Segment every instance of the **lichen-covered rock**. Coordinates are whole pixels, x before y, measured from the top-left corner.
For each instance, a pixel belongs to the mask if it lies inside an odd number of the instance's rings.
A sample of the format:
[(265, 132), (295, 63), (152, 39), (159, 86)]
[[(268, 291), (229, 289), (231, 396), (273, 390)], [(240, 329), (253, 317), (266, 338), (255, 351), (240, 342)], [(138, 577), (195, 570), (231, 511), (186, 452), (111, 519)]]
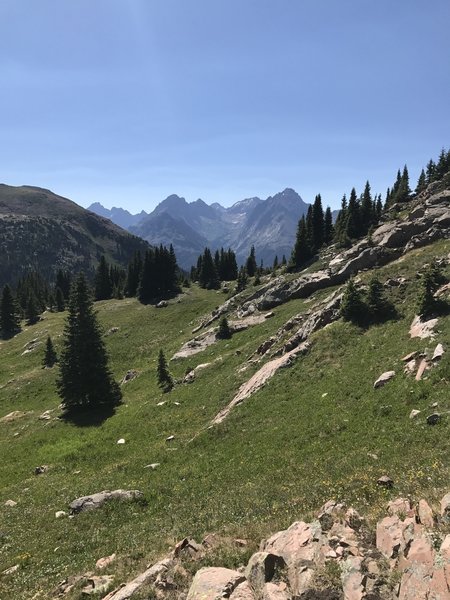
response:
[(77, 514), (84, 511), (96, 509), (103, 505), (106, 502), (113, 499), (127, 500), (128, 501), (137, 499), (143, 497), (143, 493), (138, 490), (125, 490), (119, 489), (112, 491), (104, 491), (81, 497), (76, 499), (69, 505), (71, 514)]

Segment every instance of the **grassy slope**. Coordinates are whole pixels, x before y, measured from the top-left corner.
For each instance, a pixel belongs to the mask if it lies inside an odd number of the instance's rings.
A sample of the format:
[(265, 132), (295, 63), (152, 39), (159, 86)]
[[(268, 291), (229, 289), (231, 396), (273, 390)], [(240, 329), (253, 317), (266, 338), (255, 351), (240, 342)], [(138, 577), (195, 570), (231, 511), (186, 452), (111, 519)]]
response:
[[(120, 327), (120, 331), (105, 338), (117, 379), (132, 367), (141, 375), (124, 387), (125, 404), (102, 426), (79, 428), (61, 421), (38, 421), (38, 414), (59, 404), (53, 384), (57, 372), (40, 369), (43, 347), (22, 357), (23, 345), (36, 336), (43, 340), (49, 331), (57, 343), (64, 315), (54, 314), (0, 346), (0, 417), (13, 410), (35, 411), (14, 424), (0, 424), (0, 565), (0, 571), (18, 562), (22, 567), (13, 576), (0, 578), (0, 597), (30, 598), (39, 590), (47, 592), (66, 575), (92, 570), (96, 559), (116, 551), (122, 559), (117, 566), (119, 580), (139, 571), (146, 563), (167, 551), (174, 541), (189, 534), (200, 539), (205, 532), (218, 531), (255, 540), (295, 520), (308, 517), (329, 497), (344, 499), (375, 517), (391, 494), (426, 495), (435, 499), (448, 486), (450, 447), (447, 419), (434, 428), (424, 424), (432, 402), (439, 402), (439, 411), (449, 410), (448, 383), (450, 351), (424, 381), (418, 383), (402, 374), (401, 356), (414, 349), (434, 348), (436, 341), (409, 340), (408, 331), (413, 315), (418, 286), (415, 274), (430, 257), (449, 253), (450, 242), (439, 242), (379, 270), (380, 277), (405, 275), (411, 283), (391, 292), (403, 318), (362, 331), (341, 321), (315, 334), (311, 352), (280, 373), (261, 391), (234, 411), (225, 423), (211, 431), (204, 427), (252, 371), (237, 373), (238, 366), (289, 317), (312, 306), (300, 299), (277, 308), (273, 318), (189, 359), (170, 364), (175, 376), (180, 377), (189, 366), (220, 359), (200, 373), (195, 382), (162, 396), (156, 385), (154, 373), (159, 346), (170, 356), (188, 338), (197, 320), (222, 300), (222, 296), (193, 287), (180, 301), (162, 310), (142, 306), (131, 300), (97, 303), (103, 328)], [(66, 510), (69, 502), (77, 496), (118, 487), (143, 490), (147, 504), (113, 505), (70, 519), (55, 519), (55, 510)], [(382, 371), (396, 369), (398, 376), (383, 389), (373, 390), (373, 382)], [(376, 479), (386, 471), (397, 482), (392, 493), (377, 488)], [(440, 319), (438, 340), (450, 348), (450, 318)], [(48, 464), (48, 474), (34, 476), (34, 466)], [(419, 419), (411, 421), (408, 417), (411, 408), (423, 409)], [(6, 508), (3, 503), (10, 498), (19, 502), (16, 508)], [(156, 471), (142, 468), (152, 462), (162, 463)], [(127, 443), (120, 447), (115, 442), (123, 436)], [(176, 435), (172, 443), (164, 441), (168, 435)]]

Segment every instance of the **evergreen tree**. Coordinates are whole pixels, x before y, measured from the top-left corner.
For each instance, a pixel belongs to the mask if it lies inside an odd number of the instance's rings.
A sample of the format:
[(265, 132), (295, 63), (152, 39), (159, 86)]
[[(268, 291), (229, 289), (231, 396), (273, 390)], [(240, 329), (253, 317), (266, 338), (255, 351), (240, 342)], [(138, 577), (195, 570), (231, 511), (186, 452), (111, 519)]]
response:
[(256, 259), (255, 254), (255, 248), (252, 244), (251, 248), (250, 253), (246, 261), (246, 270), (247, 274), (249, 277), (253, 277), (255, 275), (257, 267)]
[(136, 251), (133, 257), (128, 266), (126, 284), (125, 288), (126, 290), (126, 295), (129, 297), (135, 297), (137, 294), (140, 279), (143, 265), (142, 260), (142, 256), (140, 251)]
[(17, 306), (10, 287), (6, 284), (3, 289), (0, 310), (0, 332), (3, 339), (7, 339), (14, 336), (18, 332), (20, 331), (20, 321)]
[(224, 315), (220, 321), (218, 331), (216, 335), (217, 338), (222, 339), (227, 339), (231, 338), (232, 333), (227, 319)]
[(282, 266), (286, 266), (287, 264), (287, 260), (285, 254), (283, 254), (281, 264)]
[(445, 303), (435, 297), (435, 293), (441, 284), (446, 283), (446, 278), (443, 276), (442, 271), (435, 261), (428, 267), (423, 276), (419, 295), (418, 306), (418, 314), (425, 318), (429, 317), (436, 313), (440, 312)]
[(370, 185), (367, 180), (361, 201), (361, 230), (360, 235), (365, 235), (374, 221), (374, 209), (372, 199)]
[(334, 231), (332, 215), (331, 209), (328, 205), (325, 212), (324, 223), (324, 243), (327, 245), (331, 244), (334, 235)]
[(169, 392), (173, 388), (174, 384), (173, 378), (169, 371), (166, 359), (164, 353), (162, 349), (160, 349), (158, 358), (157, 373), (157, 378), (158, 384), (164, 392)]
[(348, 203), (347, 216), (346, 230), (345, 232), (348, 238), (353, 239), (357, 239), (361, 234), (361, 229), (360, 208), (359, 203), (357, 197), (355, 188), (352, 188)]
[(71, 275), (69, 272), (59, 269), (56, 276), (55, 291), (59, 287), (62, 291), (65, 300), (69, 299), (71, 287)]
[(432, 159), (430, 159), (426, 166), (426, 183), (428, 184), (435, 180), (434, 179), (436, 171), (436, 165)]
[(276, 254), (273, 262), (273, 268), (275, 271), (278, 267), (278, 257)]
[(246, 287), (248, 279), (245, 267), (241, 267), (239, 271), (239, 272), (237, 280), (236, 293), (243, 291)]
[(65, 309), (65, 300), (64, 295), (60, 287), (57, 287), (56, 290), (55, 298), (56, 306), (56, 310), (59, 312), (63, 312)]
[(39, 318), (39, 312), (35, 295), (34, 295), (33, 291), (30, 291), (25, 311), (25, 316), (28, 325), (32, 325), (38, 322)]
[(361, 323), (364, 319), (366, 315), (366, 311), (361, 292), (356, 286), (353, 279), (350, 279), (345, 289), (341, 303), (340, 313), (344, 320), (356, 323)]
[(419, 194), (426, 189), (426, 177), (424, 169), (422, 169), (417, 183), (416, 190), (415, 189), (416, 194)]
[(319, 250), (322, 246), (324, 242), (324, 215), (321, 198), (320, 194), (316, 195), (312, 209), (311, 224), (312, 222), (312, 247), (313, 251)]
[(110, 299), (112, 295), (112, 288), (113, 288), (111, 279), (109, 266), (106, 261), (105, 256), (102, 255), (98, 266), (96, 271), (95, 278), (95, 300), (103, 300)]
[(348, 207), (345, 193), (341, 201), (341, 208), (337, 216), (334, 228), (334, 238), (337, 243), (341, 245), (345, 245), (343, 243), (346, 238), (346, 231), (348, 215)]
[(68, 309), (68, 315), (64, 330), (63, 347), (60, 358), (60, 372), (57, 383), (58, 393), (61, 397), (65, 413), (69, 416), (86, 409), (94, 410), (104, 407), (112, 408), (119, 404), (122, 396), (120, 388), (113, 378), (108, 366), (108, 358), (102, 338), (101, 330), (94, 312), (92, 299), (84, 275), (80, 274), (72, 286)]
[(380, 219), (383, 209), (382, 199), (381, 198), (381, 194), (378, 194), (375, 204), (375, 215), (376, 221), (377, 223)]
[(294, 270), (300, 269), (312, 256), (312, 250), (310, 245), (305, 216), (303, 215), (299, 221), (297, 231), (295, 244), (292, 253), (290, 264), (290, 268)]
[(202, 258), (200, 262), (200, 269), (198, 277), (200, 287), (207, 289), (218, 289), (220, 286), (220, 282), (218, 273), (213, 259), (209, 248), (205, 248)]
[(56, 352), (54, 348), (52, 340), (50, 336), (47, 337), (45, 352), (43, 362), (43, 368), (52, 368), (58, 361)]
[(375, 321), (380, 321), (387, 317), (392, 310), (392, 307), (385, 296), (383, 286), (376, 276), (370, 280), (367, 298), (368, 313), (371, 319)]

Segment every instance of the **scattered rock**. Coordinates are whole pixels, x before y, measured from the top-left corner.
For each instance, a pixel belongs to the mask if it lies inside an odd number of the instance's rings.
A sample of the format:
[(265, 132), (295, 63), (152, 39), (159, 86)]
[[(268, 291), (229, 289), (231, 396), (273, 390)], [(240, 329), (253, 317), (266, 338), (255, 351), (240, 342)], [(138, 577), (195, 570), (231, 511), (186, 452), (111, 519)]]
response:
[(36, 338), (27, 343), (24, 347), (27, 348), (22, 352), (21, 356), (23, 356), (27, 354), (32, 352), (42, 345), (42, 342), (41, 342)]
[(429, 370), (429, 365), (426, 359), (425, 358), (420, 361), (420, 362), (415, 378), (416, 381), (420, 381), (422, 378), (424, 373), (428, 368)]
[(422, 321), (420, 316), (415, 316), (411, 325), (409, 333), (411, 338), (419, 337), (420, 339), (433, 338), (435, 335), (434, 328), (437, 324), (438, 320), (437, 318), (426, 320), (428, 321)]
[(417, 409), (412, 409), (409, 416), (410, 419), (413, 419), (421, 413), (421, 411)]
[(164, 308), (168, 306), (168, 302), (164, 300), (163, 300), (159, 302), (154, 306), (157, 308)]
[(12, 422), (21, 418), (27, 415), (28, 413), (21, 411), (14, 411), (9, 413), (1, 418), (0, 419), (0, 423), (7, 423)]
[(434, 527), (434, 522), (433, 513), (431, 508), (425, 499), (421, 499), (418, 504), (417, 513), (419, 521), (423, 526), (430, 529)]
[(107, 501), (114, 499), (126, 500), (128, 501), (138, 499), (143, 497), (142, 491), (136, 490), (125, 490), (119, 489), (112, 491), (104, 491), (81, 497), (76, 499), (69, 505), (71, 514), (77, 514), (84, 511), (96, 509), (103, 505)]
[(245, 573), (246, 578), (257, 595), (262, 595), (266, 582), (271, 582), (276, 572), (278, 573), (286, 568), (286, 564), (283, 558), (279, 555), (268, 552), (258, 552), (251, 557), (246, 568)]
[(121, 381), (121, 385), (125, 384), (134, 379), (138, 376), (138, 372), (136, 370), (132, 369), (130, 371), (129, 369)]
[(434, 425), (438, 424), (441, 420), (442, 416), (438, 413), (433, 413), (427, 417), (427, 424), (430, 425)]
[(405, 365), (404, 369), (404, 373), (408, 375), (412, 375), (416, 371), (417, 367), (417, 359), (413, 358), (412, 360), (408, 361)]
[(387, 371), (382, 374), (375, 382), (373, 386), (376, 389), (383, 386), (392, 379), (395, 375), (395, 371)]
[(129, 583), (114, 590), (105, 596), (102, 600), (129, 600), (130, 597), (143, 586), (148, 583), (155, 580), (159, 576), (164, 573), (172, 566), (173, 562), (171, 558), (167, 557), (151, 566)]
[(432, 361), (435, 362), (439, 361), (442, 357), (444, 353), (445, 352), (442, 344), (440, 343), (438, 343), (435, 349), (432, 357)]
[(12, 575), (13, 574), (19, 569), (19, 565), (17, 564), (13, 566), (8, 568), (3, 571), (2, 571), (1, 575), (6, 576)]
[(144, 468), (148, 469), (155, 470), (160, 466), (160, 463), (150, 463), (152, 464), (145, 465)]
[(244, 582), (245, 578), (242, 574), (237, 571), (218, 567), (207, 567), (201, 569), (196, 573), (188, 594), (187, 600), (220, 600), (223, 598), (229, 598), (231, 594), (240, 583)]
[(111, 564), (116, 560), (116, 554), (114, 553), (109, 556), (101, 558), (96, 561), (96, 568), (99, 569), (103, 569), (110, 565)]
[(116, 443), (119, 445), (122, 445), (126, 443), (125, 439), (124, 438), (120, 438)]
[(173, 435), (171, 435), (166, 438), (166, 442), (169, 442), (175, 439), (175, 436)]
[(35, 467), (34, 472), (35, 475), (38, 475), (43, 474), (47, 472), (49, 468), (47, 465), (43, 465)]
[(103, 575), (101, 576), (92, 576), (87, 579), (87, 585), (82, 590), (82, 595), (99, 595), (107, 592), (108, 589), (111, 585), (114, 580), (114, 576), (110, 575)]
[(389, 489), (393, 487), (394, 483), (394, 482), (389, 476), (385, 475), (383, 475), (377, 480), (377, 484), (381, 487), (384, 487)]
[(188, 556), (193, 559), (198, 559), (203, 557), (204, 551), (204, 546), (198, 543), (194, 540), (189, 538), (185, 538), (177, 543), (173, 551), (173, 556), (177, 558), (184, 554)]
[(16, 506), (17, 504), (17, 502), (11, 499), (10, 499), (6, 501), (5, 500), (4, 506), (7, 507), (12, 508)]
[(401, 359), (403, 362), (408, 362), (415, 358), (416, 357), (418, 353), (417, 351), (413, 351), (405, 356)]
[(111, 327), (105, 334), (105, 336), (109, 336), (119, 331), (121, 329), (118, 327)]
[(69, 515), (64, 511), (56, 511), (55, 514), (55, 518), (58, 519), (63, 518)]
[(448, 516), (450, 513), (450, 493), (447, 493), (441, 500), (440, 504), (441, 510), (441, 516)]
[(51, 420), (52, 416), (51, 415), (52, 412), (54, 412), (54, 409), (49, 409), (42, 413), (38, 418), (40, 420)]
[(388, 503), (388, 512), (392, 515), (414, 517), (414, 512), (411, 507), (410, 500), (403, 498), (398, 498)]

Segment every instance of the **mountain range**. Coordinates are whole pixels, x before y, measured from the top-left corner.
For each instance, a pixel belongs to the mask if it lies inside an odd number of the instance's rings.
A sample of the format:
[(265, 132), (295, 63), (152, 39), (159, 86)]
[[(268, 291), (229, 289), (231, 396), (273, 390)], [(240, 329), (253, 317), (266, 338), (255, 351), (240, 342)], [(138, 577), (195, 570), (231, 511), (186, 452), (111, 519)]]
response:
[(200, 199), (189, 203), (182, 197), (172, 194), (164, 200), (150, 213), (143, 211), (135, 215), (122, 208), (107, 209), (97, 202), (89, 206), (89, 210), (110, 220), (152, 244), (173, 244), (179, 265), (187, 269), (196, 263), (198, 256), (207, 245), (213, 250), (223, 247), (230, 247), (236, 252), (238, 263), (243, 263), (248, 255), (251, 246), (255, 245), (257, 260), (262, 260), (267, 265), (272, 263), (276, 254), (280, 260), (283, 254), (289, 257), (294, 243), (299, 218), (306, 213), (309, 206), (294, 189), (287, 189), (264, 200), (257, 197), (244, 199), (226, 208), (217, 203), (209, 205)]

